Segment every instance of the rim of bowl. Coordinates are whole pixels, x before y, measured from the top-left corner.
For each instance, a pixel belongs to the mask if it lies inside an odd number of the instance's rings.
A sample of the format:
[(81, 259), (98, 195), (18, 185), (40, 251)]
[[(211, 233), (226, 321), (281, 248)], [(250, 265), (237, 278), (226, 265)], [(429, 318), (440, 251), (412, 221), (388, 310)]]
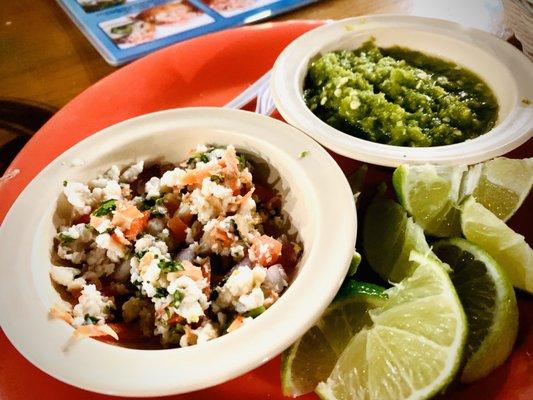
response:
[[(355, 204), (347, 181), (339, 166), (321, 146), (296, 129), (280, 121), (246, 111), (204, 107), (167, 110), (135, 117), (104, 129), (85, 139), (64, 152), (39, 173), (19, 196), (7, 214), (0, 230), (0, 252), (12, 257), (0, 259), (0, 270), (11, 276), (11, 280), (0, 280), (0, 322), (7, 337), (22, 355), (40, 369), (59, 380), (84, 389), (111, 395), (144, 396), (177, 394), (201, 389), (227, 381), (268, 361), (289, 346), (311, 326), (333, 299), (345, 276), (354, 250), (357, 227)], [(96, 340), (84, 340), (77, 343), (65, 354), (62, 350), (73, 329), (61, 321), (47, 320), (49, 304), (37, 295), (43, 282), (35, 282), (33, 253), (39, 254), (35, 226), (41, 224), (51, 225), (49, 220), (42, 216), (51, 206), (35, 203), (36, 197), (55, 180), (61, 182), (59, 171), (71, 160), (95, 146), (108, 147), (143, 137), (149, 137), (152, 132), (190, 127), (211, 129), (221, 136), (226, 132), (264, 146), (264, 156), (278, 152), (277, 158), (288, 168), (296, 168), (293, 177), (303, 177), (300, 188), (308, 194), (309, 208), (313, 211), (315, 233), (306, 259), (293, 282), (270, 310), (239, 330), (197, 346), (159, 350), (139, 350), (110, 345)], [(301, 149), (310, 151), (305, 158), (297, 157)], [(334, 203), (336, 218), (331, 210)], [(184, 373), (176, 375), (176, 368)], [(40, 265), (49, 265), (48, 259)], [(179, 367), (187, 366), (185, 373)], [(19, 304), (13, 308), (15, 298)], [(34, 209), (27, 208), (34, 203)]]
[[(292, 42), (278, 57), (272, 70), (271, 87), (273, 98), (277, 109), (287, 122), (303, 131), (326, 147), (346, 157), (385, 166), (395, 167), (403, 163), (417, 163), (470, 164), (480, 162), (507, 153), (527, 141), (533, 134), (533, 106), (522, 104), (521, 99), (533, 99), (533, 69), (530, 62), (525, 55), (508, 43), (486, 32), (448, 21), (430, 18), (390, 14), (349, 18), (326, 24), (307, 32)], [(518, 93), (509, 112), (492, 130), (474, 139), (450, 145), (430, 147), (407, 147), (382, 144), (358, 138), (331, 127), (311, 112), (304, 102), (302, 95), (302, 82), (310, 59), (319, 53), (323, 47), (335, 45), (342, 36), (367, 34), (370, 38), (372, 31), (388, 29), (397, 28), (404, 30), (412, 30), (412, 35), (422, 32), (444, 36), (474, 47), (492, 57), (495, 63), (500, 63), (508, 72)], [(440, 54), (439, 57), (454, 61), (454, 54)], [(400, 40), (397, 45), (402, 45)]]

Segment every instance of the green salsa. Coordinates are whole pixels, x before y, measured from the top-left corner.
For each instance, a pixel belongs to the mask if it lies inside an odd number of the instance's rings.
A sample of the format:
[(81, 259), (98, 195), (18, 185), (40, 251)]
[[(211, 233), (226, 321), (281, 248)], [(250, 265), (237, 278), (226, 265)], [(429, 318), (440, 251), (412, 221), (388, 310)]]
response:
[(310, 63), (304, 86), (304, 99), (311, 111), (326, 123), (348, 134), (370, 141), (394, 145), (426, 147), (453, 144), (477, 137), (489, 131), (495, 124), (498, 114), (498, 103), (490, 88), (474, 72), (450, 62), (401, 47), (378, 48), (372, 38), (354, 51), (337, 51), (324, 54)]

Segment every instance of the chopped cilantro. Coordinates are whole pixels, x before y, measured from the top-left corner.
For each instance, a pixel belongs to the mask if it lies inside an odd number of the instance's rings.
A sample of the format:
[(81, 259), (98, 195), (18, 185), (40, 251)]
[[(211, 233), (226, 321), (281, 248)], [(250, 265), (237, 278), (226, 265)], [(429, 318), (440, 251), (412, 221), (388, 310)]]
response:
[[(152, 216), (157, 217), (163, 216), (166, 209), (164, 207), (164, 196), (155, 200), (155, 202), (154, 206), (150, 209), (151, 213)], [(163, 212), (159, 211), (161, 210), (161, 207), (163, 207)]]
[(84, 319), (87, 324), (97, 324), (98, 322), (98, 318), (88, 315), (90, 314), (85, 314)]
[(304, 151), (303, 151), (299, 154), (298, 158), (303, 158), (309, 155), (311, 153), (307, 150)]
[(93, 213), (94, 216), (102, 216), (110, 214), (112, 211), (116, 209), (116, 200), (114, 199), (110, 199), (101, 203), (100, 205)]
[(224, 181), (224, 177), (220, 175), (212, 175), (210, 179), (212, 181), (218, 184), (222, 183)]
[(264, 312), (266, 310), (264, 306), (261, 306), (248, 311), (247, 316), (254, 318), (258, 316)]
[(180, 290), (176, 290), (172, 295), (174, 302), (174, 303), (177, 307), (181, 301), (183, 297), (179, 291)]
[(63, 186), (66, 187), (68, 183), (65, 179), (63, 182)]
[(171, 272), (182, 271), (185, 269), (184, 268), (180, 261), (172, 261), (163, 260), (159, 261), (158, 266), (163, 272)]
[(144, 256), (148, 251), (149, 250), (143, 250), (141, 251), (135, 252), (134, 256), (139, 259), (139, 260), (143, 258)]
[(206, 153), (202, 152), (196, 152), (194, 153), (193, 153), (189, 159), (188, 158), (187, 164), (191, 164), (191, 163), (200, 161), (205, 163), (209, 162), (209, 159)]
[(238, 238), (242, 238), (238, 228), (238, 226), (235, 220), (233, 218), (229, 220), (230, 224), (233, 229), (234, 232), (233, 232)]
[(236, 156), (239, 164), (239, 168), (242, 170), (246, 168), (246, 164), (247, 162), (245, 156), (241, 154), (237, 154)]
[(156, 199), (155, 198), (145, 199), (138, 203), (137, 202), (137, 207), (140, 211), (144, 211), (148, 210), (152, 213), (150, 214), (155, 217), (164, 215), (162, 213), (158, 211), (158, 207), (163, 207), (164, 205), (164, 196), (161, 197)]
[(184, 332), (184, 328), (183, 325), (179, 324), (177, 324), (173, 326), (168, 329), (172, 332), (170, 333), (182, 333)]
[(163, 298), (167, 296), (168, 294), (168, 293), (167, 289), (162, 287), (158, 287), (156, 290), (156, 295), (155, 293), (154, 298)]
[(58, 237), (60, 241), (61, 244), (64, 244), (73, 242), (75, 239), (71, 236), (67, 234), (63, 233), (59, 233)]
[(155, 204), (155, 200), (152, 198), (148, 199), (145, 199), (137, 204), (137, 208), (141, 211), (143, 211), (150, 210)]

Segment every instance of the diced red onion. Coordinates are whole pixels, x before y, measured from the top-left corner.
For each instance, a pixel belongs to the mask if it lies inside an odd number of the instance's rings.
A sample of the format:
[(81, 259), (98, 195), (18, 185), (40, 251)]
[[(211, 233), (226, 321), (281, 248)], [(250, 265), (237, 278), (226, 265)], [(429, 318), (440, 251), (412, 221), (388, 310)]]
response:
[(275, 264), (267, 268), (265, 280), (263, 283), (264, 287), (273, 291), (279, 294), (288, 284), (287, 280), (287, 276), (281, 264)]

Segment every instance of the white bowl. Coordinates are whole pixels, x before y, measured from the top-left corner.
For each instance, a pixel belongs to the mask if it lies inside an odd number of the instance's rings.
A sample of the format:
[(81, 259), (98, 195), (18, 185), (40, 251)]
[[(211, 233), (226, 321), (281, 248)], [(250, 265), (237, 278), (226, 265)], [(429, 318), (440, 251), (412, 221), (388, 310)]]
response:
[[(284, 49), (274, 65), (271, 83), (273, 97), (277, 108), (286, 121), (303, 131), (333, 151), (348, 157), (379, 165), (396, 166), (402, 163), (423, 163), (430, 162), (450, 164), (471, 164), (504, 154), (528, 140), (533, 135), (533, 106), (523, 103), (523, 99), (533, 100), (533, 68), (531, 62), (513, 46), (485, 32), (443, 20), (399, 15), (377, 15), (342, 20), (319, 27), (301, 36)], [(375, 37), (377, 46), (386, 47), (398, 45), (450, 60), (475, 72), (492, 88), (500, 107), (498, 121), (491, 131), (474, 139), (456, 144), (436, 147), (414, 148), (380, 144), (351, 136), (328, 125), (312, 113), (303, 100), (303, 84), (310, 60), (316, 56), (331, 51), (345, 49), (355, 49), (371, 37)]]
[[(283, 351), (312, 325), (332, 299), (344, 278), (353, 252), (357, 228), (355, 206), (349, 186), (340, 168), (322, 147), (299, 131), (279, 121), (249, 112), (211, 108), (190, 108), (164, 111), (134, 118), (105, 129), (77, 144), (49, 164), (25, 189), (9, 211), (0, 230), (0, 273), (5, 279), (0, 279), (0, 323), (8, 338), (29, 361), (57, 379), (88, 390), (107, 394), (133, 396), (166, 395), (196, 390), (223, 382), (253, 369)], [(281, 191), (284, 201), (283, 209), (287, 212), (303, 243), (304, 250), (295, 280), (271, 308), (251, 323), (231, 333), (201, 345), (178, 349), (154, 350), (135, 350), (107, 344), (91, 339), (82, 340), (65, 352), (63, 348), (74, 329), (62, 321), (47, 319), (48, 309), (60, 299), (51, 284), (48, 273), (54, 232), (53, 217), (64, 179), (86, 181), (113, 164), (126, 164), (139, 158), (150, 159), (161, 157), (172, 162), (182, 161), (190, 149), (201, 143), (231, 144), (266, 161), (271, 168), (270, 180), (280, 176), (274, 186)], [(306, 157), (298, 158), (302, 151), (310, 152)]]

